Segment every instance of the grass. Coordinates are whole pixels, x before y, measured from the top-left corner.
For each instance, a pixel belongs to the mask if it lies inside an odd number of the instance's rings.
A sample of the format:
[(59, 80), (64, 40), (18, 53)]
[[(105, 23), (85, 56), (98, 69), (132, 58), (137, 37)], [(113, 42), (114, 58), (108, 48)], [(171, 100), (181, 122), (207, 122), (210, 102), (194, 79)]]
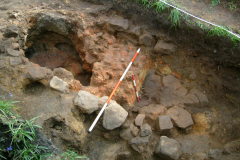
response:
[(211, 6), (214, 7), (221, 2), (219, 1), (221, 0), (211, 0)]
[(172, 24), (172, 26), (171, 26), (172, 28), (174, 25), (176, 30), (177, 26), (180, 26), (180, 21), (181, 13), (176, 9), (172, 9), (170, 14), (167, 20), (169, 20), (169, 18)]
[(228, 7), (228, 5), (231, 11), (236, 10), (237, 10), (237, 8), (235, 4), (233, 3), (236, 1), (231, 1), (230, 3), (229, 1), (227, 5), (224, 5), (224, 8)]
[[(196, 25), (200, 28), (205, 32), (207, 32), (207, 34), (206, 38), (212, 37), (212, 36), (216, 35), (220, 37), (228, 37), (229, 39), (234, 45), (235, 46), (239, 44), (240, 44), (240, 38), (232, 34), (225, 30), (220, 27), (216, 27), (210, 28), (208, 24), (208, 23), (196, 21)], [(150, 1), (146, 0), (135, 0), (135, 2), (144, 4), (142, 5), (145, 6), (149, 6), (153, 8), (158, 13), (162, 13), (166, 11), (166, 9), (170, 10), (170, 6), (158, 0), (154, 0)], [(180, 26), (181, 17), (188, 22), (188, 23), (193, 24), (193, 22), (190, 22), (187, 17), (188, 17), (187, 14), (183, 14), (178, 11), (178, 10), (174, 8), (175, 9), (171, 9), (171, 11), (167, 20), (170, 20), (171, 22), (171, 27), (175, 26), (175, 29)], [(214, 7), (221, 2), (219, 1), (221, 0), (211, 0), (212, 3), (211, 6)], [(236, 9), (236, 6), (232, 3), (234, 3), (234, 1), (230, 1), (228, 6), (230, 6), (230, 9)], [(225, 29), (229, 30), (229, 29), (225, 27)], [(167, 0), (163, 0), (166, 2), (167, 2)]]
[(69, 160), (82, 159), (85, 158), (83, 159), (87, 158), (88, 160), (88, 157), (80, 156), (76, 153), (74, 151), (68, 150), (68, 151), (63, 153), (61, 156), (61, 160)]

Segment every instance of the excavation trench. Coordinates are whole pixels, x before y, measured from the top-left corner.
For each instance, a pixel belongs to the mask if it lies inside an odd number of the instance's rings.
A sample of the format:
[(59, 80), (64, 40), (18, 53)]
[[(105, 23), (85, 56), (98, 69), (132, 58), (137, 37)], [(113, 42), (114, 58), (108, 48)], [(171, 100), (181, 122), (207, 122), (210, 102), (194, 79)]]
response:
[[(114, 159), (118, 160), (135, 159), (144, 159), (155, 160), (159, 159), (155, 152), (160, 136), (164, 135), (177, 140), (181, 147), (182, 153), (179, 158), (183, 160), (192, 158), (195, 153), (207, 154), (212, 149), (222, 149), (227, 143), (240, 138), (239, 103), (240, 90), (239, 71), (239, 46), (233, 48), (228, 40), (216, 37), (206, 38), (206, 34), (193, 25), (189, 27), (185, 22), (176, 30), (172, 28), (165, 12), (159, 17), (155, 11), (149, 11), (135, 3), (118, 1), (109, 5), (109, 1), (94, 3), (74, 2), (76, 6), (60, 2), (52, 8), (65, 9), (50, 13), (43, 12), (36, 14), (34, 12), (29, 22), (27, 39), (24, 47), (25, 51), (25, 56), (31, 63), (26, 60), (17, 66), (11, 65), (17, 69), (13, 73), (1, 66), (6, 63), (0, 60), (1, 70), (5, 76), (1, 77), (1, 83), (13, 90), (25, 87), (24, 94), (18, 93), (19, 101), (24, 101), (18, 104), (20, 108), (19, 114), (26, 119), (30, 119), (39, 116), (35, 123), (43, 127), (43, 131), (47, 138), (57, 147), (64, 151), (70, 148), (81, 155), (85, 155), (94, 160)], [(112, 130), (104, 128), (104, 114), (100, 119), (91, 133), (86, 133), (105, 102), (99, 100), (105, 96), (109, 96), (118, 82), (139, 47), (141, 50), (112, 99), (116, 101), (128, 114), (123, 124)], [(53, 70), (60, 67), (70, 71), (76, 80), (80, 81), (83, 86), (74, 90), (64, 93), (49, 87), (49, 82), (54, 75)], [(97, 97), (85, 100), (90, 103), (97, 99), (96, 108), (91, 114), (76, 104), (75, 99), (84, 91)], [(43, 76), (45, 81), (29, 76), (31, 67), (35, 67), (34, 63), (44, 68), (47, 73), (49, 68), (52, 77)], [(169, 132), (159, 131), (159, 116), (171, 115), (172, 128)], [(142, 127), (136, 121), (138, 115), (144, 116), (143, 124), (150, 125), (145, 128), (151, 136), (141, 136)], [(136, 94), (131, 75), (135, 75), (140, 102), (136, 102)], [(235, 153), (221, 156), (228, 156), (233, 159), (237, 157)], [(119, 111), (110, 122), (110, 123), (119, 117)], [(189, 123), (183, 127), (177, 121)], [(186, 113), (183, 117), (178, 117), (182, 112)], [(10, 78), (14, 85), (8, 84)]]

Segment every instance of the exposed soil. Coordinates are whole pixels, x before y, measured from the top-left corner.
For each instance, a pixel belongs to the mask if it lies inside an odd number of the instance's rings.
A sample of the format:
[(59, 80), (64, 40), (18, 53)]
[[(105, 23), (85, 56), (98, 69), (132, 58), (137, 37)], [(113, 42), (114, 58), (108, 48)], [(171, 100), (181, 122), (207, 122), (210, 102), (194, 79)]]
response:
[[(196, 153), (208, 153), (210, 149), (217, 149), (222, 150), (227, 143), (240, 139), (240, 45), (235, 46), (226, 38), (213, 37), (207, 38), (205, 33), (195, 25), (182, 21), (180, 27), (175, 30), (167, 19), (168, 15), (167, 11), (160, 15), (154, 11), (141, 6), (133, 1), (100, 1), (96, 0), (84, 1), (55, 0), (50, 2), (46, 0), (24, 0), (20, 2), (16, 0), (2, 0), (0, 4), (0, 78), (1, 82), (0, 89), (0, 97), (12, 92), (14, 100), (19, 100), (17, 113), (25, 119), (30, 119), (39, 115), (36, 123), (44, 128), (39, 133), (42, 137), (40, 141), (44, 146), (48, 146), (57, 154), (62, 152), (52, 146), (53, 145), (63, 151), (70, 148), (78, 153), (86, 156), (93, 160), (108, 159), (160, 159), (154, 152), (161, 135), (156, 126), (156, 118), (162, 114), (153, 112), (154, 108), (164, 106), (167, 110), (179, 105), (190, 113), (194, 121), (194, 125), (184, 130), (176, 126), (168, 136), (178, 141), (182, 148), (182, 156), (178, 159), (189, 159)], [(142, 49), (113, 98), (128, 112), (127, 120), (134, 124), (135, 119), (139, 113), (144, 113), (146, 117), (144, 122), (151, 126), (153, 133), (145, 150), (139, 153), (125, 140), (120, 135), (124, 127), (120, 127), (110, 131), (103, 127), (103, 117), (99, 121), (91, 133), (86, 133), (98, 113), (84, 114), (72, 101), (77, 95), (79, 90), (87, 91), (99, 97), (109, 96), (133, 56), (138, 48)], [(235, 33), (240, 30), (240, 5), (237, 0), (236, 4), (237, 8), (232, 11), (226, 6), (229, 2), (225, 0), (215, 7), (211, 7), (209, 1), (182, 1), (174, 0), (173, 3), (193, 14), (215, 23), (232, 27)], [(70, 93), (63, 93), (53, 89), (49, 85), (52, 76), (58, 74), (60, 78), (62, 73), (53, 72), (58, 67), (64, 68), (72, 74), (64, 77), (70, 88)], [(200, 99), (195, 103), (187, 101), (187, 97), (195, 89), (207, 97), (208, 102)], [(230, 154), (223, 154), (218, 159), (240, 159), (239, 148)], [(140, 96), (140, 103), (136, 100), (134, 88), (132, 84), (131, 74), (135, 75)], [(155, 47), (161, 41), (172, 47), (157, 53)], [(13, 55), (9, 54), (8, 49), (18, 50), (22, 54), (19, 59), (13, 59)], [(170, 76), (174, 77), (175, 82), (169, 88), (163, 79)], [(8, 32), (6, 28), (11, 24), (17, 26), (18, 32)], [(141, 35), (151, 34), (150, 40), (141, 42)], [(122, 26), (115, 25), (110, 19), (118, 17)], [(31, 69), (37, 70), (41, 67), (45, 69), (37, 72), (34, 78)], [(125, 20), (129, 22), (129, 29), (124, 30)], [(4, 132), (6, 128), (2, 127), (0, 132)], [(44, 79), (39, 77), (44, 73)], [(17, 43), (19, 47), (13, 47)], [(44, 135), (49, 139), (45, 140)], [(177, 89), (173, 87), (179, 85)]]

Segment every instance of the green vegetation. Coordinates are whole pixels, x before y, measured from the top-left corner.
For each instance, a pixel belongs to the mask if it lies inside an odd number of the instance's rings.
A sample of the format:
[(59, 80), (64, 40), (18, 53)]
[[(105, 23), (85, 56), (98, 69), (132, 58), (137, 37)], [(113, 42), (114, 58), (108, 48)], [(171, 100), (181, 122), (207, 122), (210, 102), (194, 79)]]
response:
[[(35, 140), (38, 138), (36, 132), (35, 128), (41, 128), (41, 126), (34, 124), (34, 121), (39, 117), (36, 117), (28, 121), (28, 120), (25, 121), (21, 119), (21, 118), (11, 110), (17, 107), (12, 104), (19, 102), (17, 101), (11, 101), (9, 100), (13, 97), (11, 93), (9, 94), (10, 98), (9, 99), (2, 97), (3, 100), (0, 100), (0, 133), (2, 136), (0, 139), (0, 159), (7, 159), (7, 156), (8, 157), (14, 160), (19, 160), (17, 159), (26, 160), (41, 160), (48, 157), (52, 154), (48, 148), (43, 146), (38, 145)], [(74, 160), (80, 158), (88, 158), (86, 157), (80, 156), (76, 153), (70, 150), (67, 151), (62, 154), (62, 160)], [(1, 130), (3, 126), (8, 126), (9, 130), (4, 132), (1, 131)], [(1, 155), (1, 154), (5, 152), (5, 155)], [(10, 143), (9, 140), (9, 135), (10, 137)]]
[(228, 7), (228, 5), (231, 11), (232, 11), (237, 9), (236, 5), (233, 3), (236, 1), (231, 1), (230, 3), (229, 1), (227, 5), (224, 5), (224, 8)]
[(81, 158), (86, 158), (88, 157), (80, 156), (76, 153), (74, 151), (68, 150), (68, 151), (63, 153), (62, 155), (62, 159), (60, 160), (74, 160), (78, 158), (83, 159)]
[[(180, 22), (181, 18), (187, 21), (188, 23), (193, 24), (193, 22), (191, 22), (188, 20), (188, 16), (189, 15), (185, 14), (184, 15), (174, 8), (170, 10), (170, 6), (158, 0), (150, 0), (152, 1), (146, 0), (135, 0), (135, 2), (144, 4), (142, 5), (145, 6), (149, 6), (153, 8), (154, 8), (157, 13), (162, 13), (166, 11), (167, 8), (170, 12), (169, 16), (167, 20), (170, 20), (172, 25), (171, 26), (171, 27), (175, 26), (175, 29), (180, 26)], [(220, 37), (225, 37), (229, 38), (234, 45), (235, 46), (238, 44), (240, 44), (240, 38), (230, 33), (228, 28), (226, 27), (220, 28), (222, 27), (215, 27), (211, 28), (208, 24), (208, 23), (196, 21), (196, 25), (200, 28), (205, 32), (209, 32), (207, 34), (207, 38), (216, 35)], [(220, 0), (211, 0), (212, 4), (210, 5), (213, 7), (220, 3)], [(232, 11), (232, 9), (236, 9), (236, 7), (233, 3), (235, 2), (233, 0), (231, 3), (230, 1), (228, 5)], [(164, 0), (162, 1), (166, 2), (168, 1)], [(189, 32), (189, 27), (188, 30)]]
[(175, 26), (175, 30), (177, 27), (178, 26), (180, 26), (180, 21), (181, 13), (176, 9), (172, 9), (170, 14), (167, 20), (169, 20), (170, 18), (172, 25), (171, 27)]
[(219, 1), (221, 0), (211, 0), (212, 3), (211, 6), (214, 7), (221, 2)]

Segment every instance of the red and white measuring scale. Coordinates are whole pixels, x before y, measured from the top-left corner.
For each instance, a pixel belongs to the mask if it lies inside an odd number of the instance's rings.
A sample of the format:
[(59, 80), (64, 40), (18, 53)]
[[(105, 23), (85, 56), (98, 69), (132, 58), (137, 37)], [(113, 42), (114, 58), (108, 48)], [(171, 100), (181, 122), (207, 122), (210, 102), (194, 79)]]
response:
[(132, 75), (132, 77), (133, 81), (136, 94), (138, 102), (140, 102), (139, 95), (137, 89), (136, 81), (135, 80), (134, 75)]
[(90, 133), (99, 119), (103, 112), (113, 96), (119, 86), (126, 74), (130, 68), (133, 62), (137, 56), (140, 51), (140, 48), (139, 48), (136, 53), (135, 55), (129, 64), (127, 68), (123, 74), (119, 81), (114, 89), (106, 102), (96, 118), (95, 119), (88, 131)]

